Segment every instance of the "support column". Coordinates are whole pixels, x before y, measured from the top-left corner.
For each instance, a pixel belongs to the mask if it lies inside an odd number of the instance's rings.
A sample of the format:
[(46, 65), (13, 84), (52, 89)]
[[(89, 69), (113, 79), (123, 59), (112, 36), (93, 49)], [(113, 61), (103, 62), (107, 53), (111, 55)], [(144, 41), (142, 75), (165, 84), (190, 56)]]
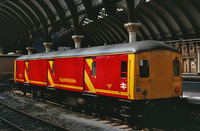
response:
[(51, 47), (53, 44), (54, 43), (46, 42), (42, 44), (45, 46), (46, 52), (50, 52), (51, 51)]
[(182, 58), (181, 59), (181, 73), (184, 73), (184, 62)]
[(200, 74), (200, 47), (198, 45), (197, 47), (197, 67), (198, 65), (197, 69), (197, 73)]
[(129, 33), (129, 43), (137, 41), (136, 40), (136, 33), (139, 26), (140, 28), (141, 24), (142, 23), (135, 23), (131, 22), (123, 25), (125, 26), (125, 27)]
[(73, 38), (72, 39), (74, 40), (75, 44), (75, 49), (77, 49), (81, 48), (81, 42), (84, 37), (83, 35), (75, 35), (71, 37)]
[(20, 50), (16, 50), (16, 54), (19, 55), (23, 54), (22, 53), (22, 51)]
[(187, 73), (191, 73), (191, 62), (190, 58), (187, 58)]
[(27, 51), (28, 51), (28, 55), (32, 54), (32, 52), (34, 49), (34, 47), (26, 47)]

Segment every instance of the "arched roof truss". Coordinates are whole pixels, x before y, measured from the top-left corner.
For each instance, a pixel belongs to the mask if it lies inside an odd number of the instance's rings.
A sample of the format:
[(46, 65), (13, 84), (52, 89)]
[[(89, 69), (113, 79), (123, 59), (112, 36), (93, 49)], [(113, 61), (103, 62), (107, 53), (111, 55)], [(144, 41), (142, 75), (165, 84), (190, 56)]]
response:
[[(6, 51), (11, 51), (19, 49), (25, 51), (26, 46), (32, 46), (33, 40), (43, 37), (47, 43), (54, 41), (57, 45), (53, 47), (64, 46), (69, 46), (73, 48), (73, 40), (71, 39), (72, 35), (84, 35), (84, 38), (82, 42), (82, 47), (97, 46), (107, 44), (114, 44), (126, 42), (128, 41), (128, 33), (124, 26), (125, 23), (132, 22), (137, 22), (141, 23), (141, 27), (137, 31), (137, 40), (146, 40), (150, 39), (162, 41), (185, 39), (198, 39), (200, 36), (200, 25), (199, 21), (200, 17), (200, 0), (0, 0), (0, 27), (1, 31), (0, 36), (1, 37), (0, 44), (1, 47), (6, 48)], [(11, 44), (13, 47), (9, 48)]]

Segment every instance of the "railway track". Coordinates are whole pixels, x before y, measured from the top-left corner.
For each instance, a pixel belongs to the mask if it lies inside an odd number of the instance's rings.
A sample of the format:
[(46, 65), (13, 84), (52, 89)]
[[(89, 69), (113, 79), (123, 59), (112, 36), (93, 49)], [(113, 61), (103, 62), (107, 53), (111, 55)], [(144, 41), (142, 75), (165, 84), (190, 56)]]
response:
[[(0, 103), (0, 123), (1, 121), (0, 125), (3, 124), (1, 125), (6, 125), (6, 128), (9, 130), (15, 130), (24, 131), (29, 130), (46, 131), (64, 131), (69, 130), (64, 128), (63, 128), (48, 122), (30, 115), (18, 110), (11, 107), (1, 102)], [(0, 127), (1, 129), (1, 126)]]
[[(161, 131), (168, 130), (200, 130), (199, 121), (200, 123), (200, 106), (195, 104), (187, 104), (182, 110), (184, 111), (178, 113), (182, 113), (181, 115), (177, 115), (177, 116), (181, 116), (180, 118), (175, 116), (173, 116), (169, 118), (164, 118), (161, 120), (152, 120), (150, 117), (148, 120), (144, 119), (137, 119), (137, 120), (136, 124), (134, 121), (133, 125), (129, 126), (129, 128), (131, 128), (134, 130), (144, 130), (144, 129)], [(110, 114), (106, 114), (109, 116), (104, 116), (104, 118), (103, 119), (100, 117), (98, 115), (99, 112), (97, 112), (97, 114), (93, 112), (88, 113), (90, 114), (87, 113), (87, 115), (92, 116), (99, 119), (99, 120), (106, 120), (110, 121), (113, 125), (126, 125), (127, 123), (123, 121), (119, 118)], [(65, 106), (63, 104), (51, 101), (46, 101), (47, 103), (61, 107)], [(36, 98), (38, 101), (42, 101), (42, 99)], [(79, 112), (79, 110), (74, 110), (75, 112)]]
[(17, 130), (15, 128), (10, 126), (9, 124), (4, 122), (0, 120), (0, 130), (3, 131), (10, 131)]

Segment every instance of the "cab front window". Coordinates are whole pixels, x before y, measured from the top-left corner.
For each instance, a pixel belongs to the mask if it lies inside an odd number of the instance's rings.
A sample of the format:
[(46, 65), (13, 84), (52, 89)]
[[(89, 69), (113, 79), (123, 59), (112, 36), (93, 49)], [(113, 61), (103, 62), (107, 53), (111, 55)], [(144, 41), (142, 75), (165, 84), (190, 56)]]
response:
[(179, 60), (176, 58), (178, 57), (176, 57), (173, 62), (173, 71), (174, 77), (180, 76), (179, 75)]
[(140, 77), (143, 78), (148, 78), (149, 76), (149, 61), (147, 60), (141, 60), (139, 61), (139, 65)]

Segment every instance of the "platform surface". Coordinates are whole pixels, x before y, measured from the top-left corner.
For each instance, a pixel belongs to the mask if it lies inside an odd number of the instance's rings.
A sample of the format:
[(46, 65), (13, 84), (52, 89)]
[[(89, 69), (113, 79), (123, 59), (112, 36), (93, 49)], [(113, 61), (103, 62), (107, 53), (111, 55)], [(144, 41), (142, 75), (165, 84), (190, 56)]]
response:
[(188, 81), (183, 81), (183, 97), (188, 99), (188, 102), (191, 103), (200, 104), (200, 82)]

